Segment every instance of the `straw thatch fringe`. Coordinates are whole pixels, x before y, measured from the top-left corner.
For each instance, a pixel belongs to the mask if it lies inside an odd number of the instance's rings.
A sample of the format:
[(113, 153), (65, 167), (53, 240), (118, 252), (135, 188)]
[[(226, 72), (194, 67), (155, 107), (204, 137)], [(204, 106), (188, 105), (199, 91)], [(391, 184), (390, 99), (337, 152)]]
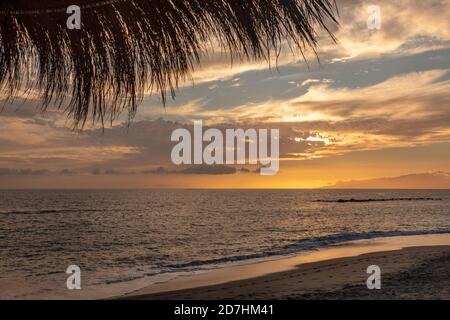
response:
[(283, 40), (287, 39), (302, 51), (308, 48), (316, 49), (318, 39), (316, 28), (325, 29), (331, 35), (326, 23), (336, 23), (337, 10), (333, 0), (121, 0), (99, 6), (91, 5), (104, 1), (82, 0), (76, 1), (82, 9), (81, 30), (69, 30), (66, 26), (68, 14), (48, 11), (63, 9), (75, 1), (59, 0), (26, 1), (22, 0), (2, 0), (0, 7), (0, 84), (3, 95), (12, 99), (20, 90), (35, 91), (42, 99), (43, 110), (51, 103), (67, 107), (67, 111), (77, 125), (83, 126), (88, 118), (103, 122), (108, 117), (112, 119), (126, 108), (132, 117), (146, 90), (159, 92), (164, 103), (168, 92), (173, 96), (180, 81), (186, 79), (198, 63), (205, 44), (214, 40), (229, 51), (234, 58), (244, 59), (269, 59), (270, 50), (279, 50)]

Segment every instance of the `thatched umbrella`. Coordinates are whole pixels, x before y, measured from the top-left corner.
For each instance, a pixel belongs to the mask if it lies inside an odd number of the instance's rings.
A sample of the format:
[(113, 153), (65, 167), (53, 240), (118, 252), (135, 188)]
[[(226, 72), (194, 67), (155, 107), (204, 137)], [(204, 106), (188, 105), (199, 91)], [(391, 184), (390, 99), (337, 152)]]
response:
[[(333, 0), (72, 0), (1, 0), (0, 5), (0, 82), (3, 97), (10, 99), (24, 91), (36, 93), (41, 99), (44, 110), (51, 103), (67, 107), (67, 111), (79, 125), (83, 125), (88, 117), (102, 122), (108, 114), (112, 118), (126, 108), (133, 115), (145, 92), (150, 89), (160, 93), (164, 102), (168, 91), (173, 96), (179, 82), (189, 76), (198, 63), (206, 43), (216, 42), (229, 51), (232, 57), (243, 59), (270, 59), (270, 53), (280, 49), (283, 41), (287, 40), (303, 52), (307, 48), (315, 49), (318, 41), (317, 29), (323, 29), (332, 36), (327, 23), (336, 23), (337, 8)], [(81, 29), (68, 29), (66, 7), (75, 4), (81, 8)]]

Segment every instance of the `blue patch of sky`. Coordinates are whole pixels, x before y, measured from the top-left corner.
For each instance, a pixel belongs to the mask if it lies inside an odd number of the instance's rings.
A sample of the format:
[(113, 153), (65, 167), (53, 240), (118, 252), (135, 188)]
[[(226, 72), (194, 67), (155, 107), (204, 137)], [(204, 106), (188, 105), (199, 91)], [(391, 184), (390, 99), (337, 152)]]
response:
[[(207, 110), (225, 109), (252, 103), (257, 104), (272, 100), (286, 100), (295, 98), (305, 94), (311, 84), (302, 85), (306, 80), (311, 79), (321, 80), (329, 79), (333, 82), (326, 84), (334, 88), (356, 88), (372, 86), (385, 81), (395, 76), (403, 75), (414, 72), (421, 72), (433, 70), (450, 70), (450, 48), (419, 53), (407, 56), (387, 56), (371, 59), (332, 63), (322, 61), (322, 65), (314, 65), (309, 68), (303, 63), (296, 63), (281, 66), (277, 69), (269, 70), (254, 70), (235, 75), (232, 79), (212, 81), (182, 88), (177, 93), (176, 99), (168, 101), (166, 108), (174, 108), (185, 105), (193, 101), (200, 100), (201, 108)], [(153, 115), (164, 115), (164, 110), (159, 99), (155, 97), (147, 97), (137, 117), (147, 118)], [(448, 73), (440, 79), (440, 81), (450, 80), (450, 73)]]

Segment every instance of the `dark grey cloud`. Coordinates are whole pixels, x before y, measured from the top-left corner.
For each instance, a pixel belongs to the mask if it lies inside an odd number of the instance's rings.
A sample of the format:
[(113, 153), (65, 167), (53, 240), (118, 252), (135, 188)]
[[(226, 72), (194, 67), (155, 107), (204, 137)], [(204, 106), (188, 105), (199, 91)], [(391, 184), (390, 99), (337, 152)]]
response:
[(244, 172), (245, 168), (237, 169), (236, 167), (223, 165), (191, 165), (193, 166), (188, 166), (181, 169), (175, 169), (177, 168), (169, 169), (163, 167), (159, 167), (155, 169), (142, 171), (141, 173), (146, 174), (171, 174), (192, 175), (196, 174), (201, 175), (226, 175), (235, 174), (239, 172)]
[(46, 169), (36, 169), (38, 170), (30, 169), (16, 169), (4, 168), (0, 168), (0, 175), (11, 175), (30, 176), (39, 176), (49, 174), (49, 171)]
[(61, 175), (71, 175), (76, 173), (69, 169), (63, 169), (58, 173)]
[(226, 175), (233, 174), (237, 173), (237, 169), (234, 167), (227, 166), (223, 165), (194, 165), (196, 166), (191, 166), (180, 171), (180, 173), (185, 174), (189, 174), (210, 175)]

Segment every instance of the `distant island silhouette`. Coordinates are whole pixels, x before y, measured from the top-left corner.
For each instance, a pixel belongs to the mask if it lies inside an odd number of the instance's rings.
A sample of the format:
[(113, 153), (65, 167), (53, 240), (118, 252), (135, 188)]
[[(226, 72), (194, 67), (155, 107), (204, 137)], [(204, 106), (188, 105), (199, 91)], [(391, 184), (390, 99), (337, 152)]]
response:
[(450, 172), (437, 171), (435, 172), (431, 172), (411, 174), (394, 177), (388, 177), (373, 179), (363, 180), (341, 181), (326, 187), (328, 189), (450, 189)]
[(378, 202), (399, 201), (442, 201), (442, 198), (425, 198), (421, 197), (423, 198), (395, 198), (375, 199), (355, 199), (353, 198), (349, 199), (329, 200), (317, 200), (314, 202), (331, 203), (347, 203), (358, 202), (356, 203), (365, 202)]

